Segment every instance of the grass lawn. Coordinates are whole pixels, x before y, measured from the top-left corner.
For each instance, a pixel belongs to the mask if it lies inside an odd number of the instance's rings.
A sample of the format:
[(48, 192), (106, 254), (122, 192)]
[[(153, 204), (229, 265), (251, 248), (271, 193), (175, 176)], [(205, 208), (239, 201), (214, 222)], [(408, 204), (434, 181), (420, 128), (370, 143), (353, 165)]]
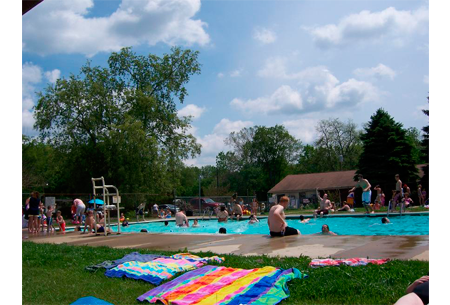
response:
[[(49, 244), (38, 244), (31, 242), (22, 242), (22, 296), (23, 304), (69, 304), (82, 297), (89, 296), (94, 296), (116, 305), (121, 304), (140, 304), (136, 298), (155, 287), (149, 283), (126, 278), (109, 278), (105, 276), (103, 270), (93, 273), (83, 270), (87, 266), (120, 258), (128, 253), (137, 251), (141, 253), (156, 253), (171, 255), (181, 251), (174, 252), (128, 249), (116, 249), (105, 247), (76, 246)], [(294, 267), (310, 276), (306, 279), (290, 281), (288, 285), (291, 296), (279, 304), (393, 304), (404, 294), (407, 286), (416, 279), (428, 273), (430, 263), (421, 261), (407, 261), (395, 260), (379, 266), (373, 265), (354, 267), (343, 266), (313, 269), (308, 267), (310, 261), (309, 257), (289, 258), (272, 258), (265, 256), (257, 256), (245, 257), (233, 255), (223, 255), (225, 259), (224, 266), (250, 269), (255, 267), (272, 266), (288, 269)], [(193, 253), (201, 256), (211, 256), (216, 254), (209, 252), (207, 253)]]

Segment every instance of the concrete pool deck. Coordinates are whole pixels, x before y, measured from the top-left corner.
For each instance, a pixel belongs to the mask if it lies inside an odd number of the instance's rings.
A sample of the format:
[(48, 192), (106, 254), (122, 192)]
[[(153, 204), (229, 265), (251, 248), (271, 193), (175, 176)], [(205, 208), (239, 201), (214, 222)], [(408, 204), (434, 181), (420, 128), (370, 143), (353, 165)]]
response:
[(233, 254), (246, 256), (259, 255), (297, 257), (301, 255), (317, 258), (331, 257), (338, 258), (367, 257), (371, 258), (410, 259), (429, 261), (429, 235), (405, 236), (367, 236), (349, 235), (331, 236), (311, 235), (289, 236), (281, 238), (272, 238), (268, 235), (214, 235), (200, 234), (190, 235), (139, 233), (133, 233), (113, 234), (108, 236), (80, 234), (79, 232), (68, 232), (64, 234), (49, 234), (43, 233), (35, 235), (29, 235), (26, 229), (22, 230), (22, 239), (38, 243), (53, 243), (58, 244), (65, 243), (69, 245), (106, 246), (116, 248), (127, 248), (177, 251), (204, 252), (209, 251), (219, 254)]

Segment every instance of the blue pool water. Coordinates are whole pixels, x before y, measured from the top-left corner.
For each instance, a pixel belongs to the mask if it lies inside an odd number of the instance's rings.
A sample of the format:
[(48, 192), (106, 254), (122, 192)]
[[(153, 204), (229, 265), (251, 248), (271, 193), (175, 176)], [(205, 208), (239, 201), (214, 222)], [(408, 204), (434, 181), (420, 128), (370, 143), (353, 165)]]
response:
[[(298, 229), (303, 234), (312, 234), (320, 232), (323, 224), (328, 224), (330, 230), (340, 235), (429, 235), (429, 215), (415, 216), (408, 215), (406, 216), (394, 216), (390, 217), (391, 224), (381, 224), (381, 217), (331, 217), (311, 219), (309, 223), (303, 224), (297, 219), (287, 219), (288, 226)], [(228, 234), (269, 234), (269, 229), (267, 223), (267, 218), (262, 218), (259, 223), (253, 224), (248, 224), (248, 220), (236, 221), (229, 221), (226, 223), (218, 223), (217, 220), (199, 220), (199, 227), (180, 228), (176, 226), (174, 221), (169, 221), (169, 225), (166, 227), (163, 222), (157, 222), (136, 224), (132, 224), (127, 227), (121, 227), (121, 232), (139, 232), (144, 228), (150, 233), (193, 234), (217, 234), (220, 227), (225, 227)], [(117, 231), (117, 227), (113, 227), (113, 231)], [(194, 222), (190, 219), (190, 226)]]

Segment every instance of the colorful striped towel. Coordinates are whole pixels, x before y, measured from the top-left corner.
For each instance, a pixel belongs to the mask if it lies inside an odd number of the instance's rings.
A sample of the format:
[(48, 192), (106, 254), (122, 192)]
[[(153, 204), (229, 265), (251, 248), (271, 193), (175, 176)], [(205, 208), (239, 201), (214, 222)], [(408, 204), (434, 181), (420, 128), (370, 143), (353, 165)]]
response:
[(389, 259), (377, 259), (357, 258), (352, 258), (348, 259), (313, 259), (308, 266), (313, 267), (338, 266), (344, 264), (350, 266), (364, 266), (368, 264), (372, 264), (381, 265), (391, 260)]
[(304, 278), (298, 269), (293, 268), (285, 270), (268, 266), (268, 267), (252, 269), (240, 269), (208, 265), (196, 270), (188, 272), (173, 280), (153, 289), (136, 299), (140, 301), (146, 301), (153, 303), (160, 301), (165, 304), (175, 304), (179, 305), (192, 304), (200, 305), (211, 304), (233, 305), (246, 304), (276, 304), (289, 296), (289, 291), (287, 286), (287, 282), (295, 278)]
[(178, 259), (186, 259), (190, 260), (203, 262), (205, 263), (212, 262), (221, 263), (225, 261), (225, 259), (226, 258), (217, 256), (207, 257), (201, 257), (188, 253), (177, 253), (179, 254), (172, 255), (171, 258)]
[(119, 265), (129, 261), (133, 261), (148, 262), (153, 260), (157, 258), (167, 258), (167, 256), (151, 254), (141, 254), (137, 252), (133, 252), (124, 256), (123, 258), (112, 261), (105, 261), (99, 264), (89, 266), (85, 267), (85, 270), (89, 271), (94, 272), (102, 268), (109, 269), (113, 268)]
[(124, 276), (135, 279), (140, 279), (151, 283), (155, 285), (159, 285), (164, 280), (172, 278), (176, 273), (183, 272), (199, 268), (205, 264), (204, 262), (197, 262), (184, 259), (163, 258), (159, 258), (149, 262), (142, 262), (134, 261), (126, 262), (106, 271), (105, 275), (109, 277), (120, 277)]

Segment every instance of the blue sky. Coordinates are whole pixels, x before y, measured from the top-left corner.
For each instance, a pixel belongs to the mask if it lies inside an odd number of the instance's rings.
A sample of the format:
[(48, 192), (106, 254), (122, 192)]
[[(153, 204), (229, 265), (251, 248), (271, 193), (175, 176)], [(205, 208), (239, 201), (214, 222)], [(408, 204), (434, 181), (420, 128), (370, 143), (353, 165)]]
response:
[(202, 155), (194, 160), (187, 160), (186, 164), (199, 166), (214, 163), (217, 152), (230, 149), (222, 142), (230, 132), (256, 125), (273, 126), (281, 123), (297, 138), (307, 145), (316, 139), (315, 125), (322, 119), (338, 118), (344, 121), (353, 120), (361, 128), (378, 108), (382, 107), (407, 128), (414, 127), (419, 129), (428, 124), (428, 119), (420, 110), (428, 107), (427, 100), (429, 89), (429, 22), (428, 1), (245, 1), (153, 0), (93, 1), (89, 0), (67, 1), (46, 0), (22, 17), (22, 133), (34, 136), (32, 107), (36, 101), (34, 93), (56, 78), (78, 73), (81, 66), (89, 59), (96, 65), (105, 66), (109, 53), (129, 45), (140, 54), (154, 53), (159, 55), (169, 52), (171, 46), (176, 45), (200, 51), (201, 75), (193, 76), (188, 86), (189, 95), (183, 104), (178, 104), (179, 115), (193, 115), (191, 132), (202, 145)]

